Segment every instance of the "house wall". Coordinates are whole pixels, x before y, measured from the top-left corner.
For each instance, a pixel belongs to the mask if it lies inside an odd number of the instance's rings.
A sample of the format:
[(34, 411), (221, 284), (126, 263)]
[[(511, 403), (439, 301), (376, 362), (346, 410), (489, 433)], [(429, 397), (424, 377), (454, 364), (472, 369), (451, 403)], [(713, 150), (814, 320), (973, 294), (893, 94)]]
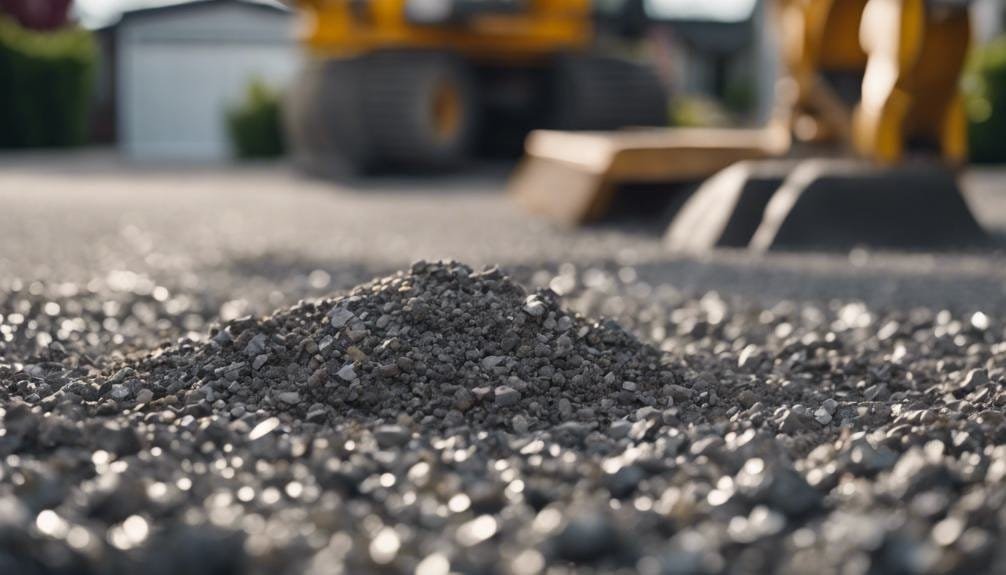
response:
[(976, 38), (980, 42), (986, 42), (1003, 33), (1006, 26), (1006, 0), (974, 0), (972, 7), (972, 20)]
[(140, 159), (167, 159), (217, 161), (230, 158), (231, 150), (225, 125), (226, 110), (242, 98), (250, 81), (258, 77), (272, 85), (285, 86), (298, 67), (298, 48), (294, 40), (291, 15), (233, 2), (164, 9), (127, 18), (119, 25), (118, 76), (118, 124), (121, 146), (129, 157)]

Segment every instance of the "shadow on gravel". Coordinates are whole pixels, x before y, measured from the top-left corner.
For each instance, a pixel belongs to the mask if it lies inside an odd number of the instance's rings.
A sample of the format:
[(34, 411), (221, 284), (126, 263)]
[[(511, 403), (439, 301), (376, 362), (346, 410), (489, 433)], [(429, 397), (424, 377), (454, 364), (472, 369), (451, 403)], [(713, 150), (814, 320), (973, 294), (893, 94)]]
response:
[[(623, 233), (661, 239), (681, 209), (691, 196), (700, 187), (701, 181), (674, 185), (664, 184), (629, 185), (620, 187), (608, 212), (602, 221), (590, 224), (584, 229), (593, 230), (613, 230)], [(988, 241), (980, 246), (965, 248), (968, 253), (983, 254), (1006, 251), (1006, 228), (1001, 213), (1005, 213), (1001, 207), (991, 202), (997, 201), (1001, 203), (1002, 199), (993, 198), (995, 190), (969, 190), (968, 197), (976, 216), (988, 235)], [(940, 253), (951, 253), (951, 250), (941, 250)], [(922, 249), (916, 253), (927, 253)]]
[(685, 260), (648, 263), (635, 267), (639, 279), (653, 284), (668, 283), (691, 295), (713, 290), (727, 296), (737, 296), (767, 305), (786, 300), (819, 301), (838, 300), (861, 300), (873, 307), (904, 309), (921, 306), (945, 308), (952, 310), (976, 310), (1006, 312), (1006, 278), (1003, 274), (1003, 266), (982, 269), (983, 265), (976, 262), (976, 266), (960, 265), (952, 255), (938, 259), (925, 256), (885, 264), (886, 256), (874, 263), (842, 265), (842, 256), (831, 258), (831, 265), (821, 262), (822, 257), (808, 256), (751, 260), (745, 253), (735, 253), (729, 261), (707, 261)]
[(693, 183), (670, 185), (666, 184), (628, 185), (620, 187), (616, 195), (608, 213), (603, 221), (587, 226), (592, 229), (612, 229), (623, 233), (646, 236), (652, 238), (662, 238), (673, 219), (698, 185)]
[[(785, 254), (756, 257), (741, 251), (725, 251), (700, 259), (681, 257), (625, 265), (611, 260), (582, 262), (575, 266), (575, 290), (584, 290), (584, 283), (596, 282), (608, 296), (620, 297), (639, 288), (632, 285), (645, 284), (643, 290), (669, 286), (685, 297), (699, 297), (713, 290), (726, 299), (737, 298), (768, 307), (784, 301), (827, 302), (831, 300), (862, 301), (871, 307), (898, 310), (924, 306), (953, 311), (977, 311), (1006, 313), (1006, 259), (1002, 256), (948, 255), (940, 256), (897, 254), (855, 254), (851, 257), (819, 254)], [(544, 286), (563, 271), (560, 263), (543, 263), (539, 265), (510, 266), (506, 269), (519, 281)], [(601, 282), (598, 274), (607, 274), (610, 279)]]
[(319, 174), (302, 173), (293, 167), (288, 168), (295, 178), (322, 185), (329, 185), (343, 192), (383, 195), (408, 193), (479, 194), (491, 193), (496, 194), (505, 192), (506, 184), (515, 165), (513, 161), (498, 160), (480, 162), (461, 171), (444, 173), (411, 173), (357, 174), (342, 172)]
[[(712, 291), (769, 306), (781, 301), (862, 300), (871, 306), (905, 310), (917, 306), (932, 306), (956, 310), (1006, 311), (1006, 229), (996, 217), (1001, 200), (996, 178), (985, 185), (969, 184), (969, 200), (992, 235), (992, 244), (986, 249), (956, 253), (895, 252), (809, 253), (774, 253), (762, 255), (726, 250), (694, 257), (670, 254), (647, 256), (633, 264), (628, 283), (618, 278), (614, 290), (628, 291), (633, 283), (670, 286), (690, 297)], [(248, 284), (283, 290), (283, 300), (291, 303), (302, 297), (319, 297), (343, 290), (408, 266), (303, 258), (270, 253), (232, 261), (222, 272)], [(649, 242), (661, 238), (674, 215), (695, 187), (683, 185), (673, 189), (650, 186), (628, 187), (620, 191), (609, 218), (584, 230), (569, 229), (569, 236), (587, 239), (597, 232), (611, 231)], [(417, 177), (395, 176), (349, 180), (337, 186), (349, 186), (350, 192), (393, 196), (425, 191), (454, 197), (475, 193), (502, 194), (512, 162), (488, 162), (462, 175)], [(514, 253), (504, 267), (519, 282), (530, 288), (547, 284), (563, 269), (573, 268), (576, 282), (581, 290), (589, 270), (599, 270), (617, 278), (624, 263), (611, 258), (578, 259), (570, 262)]]

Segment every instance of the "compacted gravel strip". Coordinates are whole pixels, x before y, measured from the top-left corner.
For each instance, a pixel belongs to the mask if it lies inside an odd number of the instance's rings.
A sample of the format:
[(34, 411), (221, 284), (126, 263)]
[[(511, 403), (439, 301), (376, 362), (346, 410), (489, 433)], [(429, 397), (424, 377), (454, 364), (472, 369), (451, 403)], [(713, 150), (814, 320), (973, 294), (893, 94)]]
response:
[(128, 290), (33, 283), (8, 286), (0, 308), (0, 573), (516, 573), (620, 572), (633, 573), (1000, 573), (1006, 571), (1006, 522), (1005, 323), (992, 313), (843, 301), (760, 299), (678, 291), (667, 284), (646, 282), (634, 268), (521, 272), (527, 283), (548, 289), (526, 290), (497, 269), (473, 270), (459, 263), (422, 263), (328, 299), (308, 300), (261, 318), (243, 317), (227, 303), (130, 277)]

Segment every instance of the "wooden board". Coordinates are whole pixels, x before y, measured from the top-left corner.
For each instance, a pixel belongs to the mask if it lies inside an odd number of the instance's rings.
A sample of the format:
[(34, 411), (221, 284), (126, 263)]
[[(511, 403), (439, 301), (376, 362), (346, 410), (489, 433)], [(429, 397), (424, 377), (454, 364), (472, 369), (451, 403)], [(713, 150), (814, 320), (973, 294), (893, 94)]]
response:
[(512, 178), (509, 187), (512, 194), (528, 210), (564, 225), (581, 225), (603, 217), (620, 185), (642, 183), (677, 183), (703, 179), (738, 161), (781, 155), (789, 149), (789, 137), (785, 130), (773, 127), (762, 129), (681, 129), (629, 130), (614, 132), (577, 132), (535, 131), (527, 140), (525, 157)]

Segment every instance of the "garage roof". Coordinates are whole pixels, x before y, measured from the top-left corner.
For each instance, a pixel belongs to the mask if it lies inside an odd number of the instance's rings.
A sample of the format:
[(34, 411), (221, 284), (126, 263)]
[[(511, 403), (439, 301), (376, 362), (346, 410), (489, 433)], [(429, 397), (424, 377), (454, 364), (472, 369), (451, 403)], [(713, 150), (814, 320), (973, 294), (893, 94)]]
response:
[(182, 10), (196, 10), (210, 6), (225, 3), (241, 4), (251, 7), (273, 11), (288, 11), (287, 7), (277, 0), (76, 0), (75, 8), (83, 24), (90, 28), (107, 28), (115, 25), (123, 18), (132, 18)]
[(752, 16), (759, 0), (644, 0), (647, 13), (654, 20), (669, 22), (692, 22), (735, 23), (748, 21)]
[(252, 8), (261, 9), (273, 12), (285, 12), (289, 10), (282, 4), (268, 0), (187, 0), (182, 2), (172, 1), (162, 4), (130, 10), (122, 13), (122, 18), (132, 18), (156, 15), (167, 12), (198, 10), (210, 7), (216, 7), (222, 4), (239, 4)]

